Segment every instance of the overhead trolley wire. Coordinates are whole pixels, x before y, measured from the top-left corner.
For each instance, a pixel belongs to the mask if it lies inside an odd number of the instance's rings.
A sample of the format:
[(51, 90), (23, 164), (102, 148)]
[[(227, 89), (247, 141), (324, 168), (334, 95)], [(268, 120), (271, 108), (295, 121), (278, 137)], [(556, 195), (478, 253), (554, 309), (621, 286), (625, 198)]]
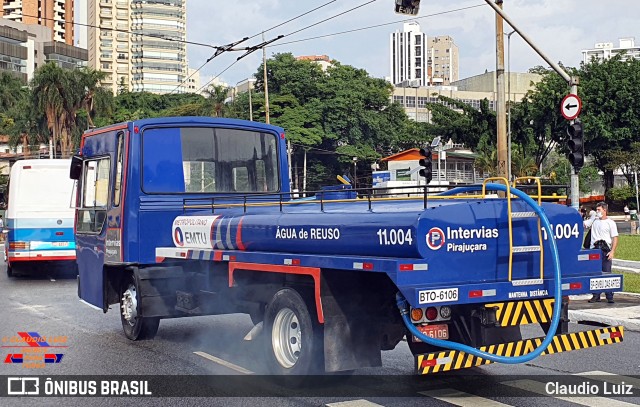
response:
[(406, 22), (447, 14), (466, 10), (485, 6), (485, 4), (479, 4), (477, 5), (464, 7), (431, 14), (420, 17), (384, 23), (344, 31), (335, 33), (322, 35), (318, 36), (295, 40), (279, 43), (273, 46), (276, 47), (296, 43), (318, 39), (339, 35), (361, 31)]
[(246, 37), (239, 41), (227, 45), (219, 48), (198, 68), (194, 71), (183, 81), (174, 89), (169, 93), (173, 93), (186, 83), (190, 78), (205, 67), (212, 60), (223, 52), (231, 50), (233, 46), (256, 37), (262, 33), (270, 31), (274, 29), (285, 25), (288, 23), (300, 18), (324, 7), (339, 0), (332, 0), (328, 2), (321, 5), (283, 22), (273, 26), (250, 37)]
[(197, 93), (201, 90), (205, 88), (225, 71), (232, 67), (236, 62), (259, 49), (261, 49), (267, 45), (273, 42), (291, 35), (298, 33), (307, 29), (313, 27), (330, 20), (348, 13), (362, 7), (377, 1), (378, 0), (369, 0), (367, 2), (332, 16), (324, 19), (320, 21), (309, 25), (285, 35), (280, 35), (276, 37), (253, 46), (249, 47), (229, 49), (228, 51), (238, 51), (243, 50), (247, 52), (236, 59), (236, 61), (229, 66), (222, 72), (213, 78), (200, 88)]

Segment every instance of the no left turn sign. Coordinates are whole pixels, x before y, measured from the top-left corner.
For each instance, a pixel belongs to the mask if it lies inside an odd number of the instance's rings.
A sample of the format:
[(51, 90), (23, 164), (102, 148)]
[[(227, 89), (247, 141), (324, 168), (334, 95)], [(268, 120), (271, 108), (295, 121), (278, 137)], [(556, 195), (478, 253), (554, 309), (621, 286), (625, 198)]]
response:
[(582, 104), (581, 99), (577, 95), (573, 94), (569, 94), (562, 99), (561, 106), (561, 113), (565, 119), (569, 120), (573, 120), (577, 118), (581, 112)]

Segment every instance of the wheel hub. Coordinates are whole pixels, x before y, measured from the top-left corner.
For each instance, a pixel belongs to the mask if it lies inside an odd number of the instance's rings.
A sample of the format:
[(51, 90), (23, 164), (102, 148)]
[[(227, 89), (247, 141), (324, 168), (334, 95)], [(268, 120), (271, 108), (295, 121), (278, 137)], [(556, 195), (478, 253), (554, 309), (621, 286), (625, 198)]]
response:
[(123, 294), (121, 307), (122, 309), (122, 314), (125, 320), (126, 320), (133, 326), (135, 323), (137, 316), (137, 293), (136, 289), (134, 285), (130, 285), (127, 289)]
[(280, 310), (277, 314), (274, 320), (272, 332), (272, 344), (275, 356), (280, 365), (286, 368), (292, 368), (298, 360), (300, 355), (302, 343), (302, 334), (297, 316), (292, 310), (286, 308)]

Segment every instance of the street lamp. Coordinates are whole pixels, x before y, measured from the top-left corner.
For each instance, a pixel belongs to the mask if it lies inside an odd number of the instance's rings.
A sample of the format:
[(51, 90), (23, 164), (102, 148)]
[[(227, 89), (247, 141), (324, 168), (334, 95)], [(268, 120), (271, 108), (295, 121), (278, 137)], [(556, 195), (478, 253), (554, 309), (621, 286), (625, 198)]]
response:
[(511, 144), (512, 140), (511, 125), (511, 106), (512, 102), (511, 98), (510, 79), (511, 78), (510, 63), (511, 58), (510, 43), (511, 36), (517, 31), (515, 29), (509, 33), (504, 33), (507, 35), (508, 43), (508, 53), (507, 76), (508, 100), (507, 104), (508, 108), (508, 164), (507, 172), (508, 178), (510, 181), (512, 178), (512, 149)]
[(357, 189), (357, 165), (358, 157), (354, 157), (352, 158), (354, 165), (354, 189)]

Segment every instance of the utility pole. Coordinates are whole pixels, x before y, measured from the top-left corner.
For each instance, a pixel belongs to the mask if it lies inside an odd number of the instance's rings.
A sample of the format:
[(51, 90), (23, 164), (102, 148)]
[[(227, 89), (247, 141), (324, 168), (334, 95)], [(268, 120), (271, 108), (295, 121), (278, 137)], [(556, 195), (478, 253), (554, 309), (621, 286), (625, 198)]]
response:
[[(497, 104), (496, 108), (497, 118), (497, 173), (499, 177), (503, 177), (509, 179), (509, 175), (510, 171), (507, 167), (508, 158), (507, 139), (507, 126), (505, 97), (504, 62), (504, 22), (503, 18), (500, 14), (496, 13), (496, 73), (497, 95)], [(496, 6), (502, 10), (503, 0), (495, 0)]]
[[(571, 88), (570, 92), (575, 95), (577, 95), (577, 86), (579, 82), (578, 78), (572, 77), (538, 48), (528, 36), (514, 24), (512, 20), (506, 15), (502, 9), (502, 0), (497, 0), (496, 3), (499, 1), (501, 5), (496, 4), (491, 0), (484, 0), (488, 5), (493, 8), (496, 13), (513, 28), (524, 41), (547, 63), (566, 81)], [(571, 178), (571, 193), (570, 197), (571, 201), (571, 206), (577, 210), (579, 207), (579, 180), (577, 172), (573, 168)], [(503, 36), (502, 31), (501, 31), (499, 36)], [(501, 160), (499, 156), (497, 160)], [(502, 93), (504, 94), (504, 89)]]
[[(265, 111), (266, 123), (268, 124), (270, 123), (269, 112), (269, 108), (268, 85), (267, 77), (266, 56), (266, 47), (267, 46), (263, 47), (263, 68), (264, 80), (265, 102)], [(264, 31), (262, 34), (262, 39), (264, 43)]]
[(252, 93), (251, 86), (252, 88), (251, 80), (250, 78), (248, 82), (249, 92), (249, 120), (252, 121), (253, 121), (252, 102)]
[(507, 90), (508, 98), (507, 96), (508, 109), (507, 113), (508, 119), (508, 143), (507, 147), (508, 149), (508, 153), (507, 174), (509, 175), (509, 179), (511, 182), (512, 168), (512, 147), (511, 149), (512, 142), (511, 119), (511, 107), (512, 103), (511, 90), (511, 67), (510, 69), (511, 53), (510, 40), (512, 35), (517, 32), (514, 30), (507, 34), (508, 45), (507, 48), (508, 52), (507, 73)]

